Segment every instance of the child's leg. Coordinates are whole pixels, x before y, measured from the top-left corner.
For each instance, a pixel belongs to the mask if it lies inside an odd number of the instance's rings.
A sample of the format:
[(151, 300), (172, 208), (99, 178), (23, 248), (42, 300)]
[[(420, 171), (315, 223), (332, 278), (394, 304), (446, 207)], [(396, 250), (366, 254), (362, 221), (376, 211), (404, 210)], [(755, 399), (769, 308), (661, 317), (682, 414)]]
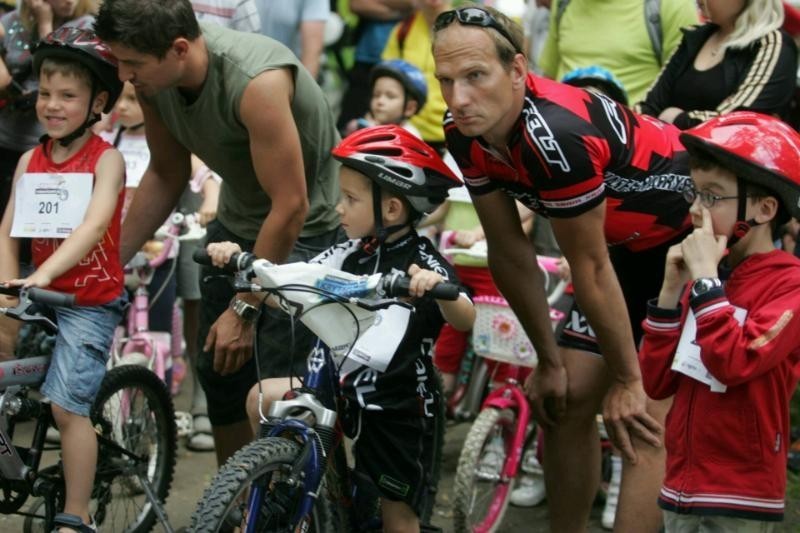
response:
[(381, 498), (381, 503), (383, 530), (386, 533), (394, 532), (401, 533), (417, 533), (420, 531), (419, 520), (415, 512), (407, 503), (400, 501), (392, 501), (385, 498)]
[(448, 324), (444, 324), (436, 341), (434, 349), (434, 364), (441, 374), (442, 378), (443, 392), (446, 396), (450, 396), (454, 391), (457, 385), (457, 379), (462, 359), (467, 347), (467, 337), (468, 333), (458, 331)]
[(52, 404), (52, 413), (61, 435), (62, 458), (66, 490), (66, 495), (64, 512), (81, 517), (85, 524), (90, 524), (92, 520), (89, 514), (89, 502), (94, 481), (97, 459), (98, 447), (95, 433), (89, 418), (72, 413), (54, 404)]
[[(281, 400), (285, 393), (291, 388), (290, 378), (270, 378), (261, 381), (263, 396), (261, 403), (261, 411), (266, 417), (273, 401)], [(257, 383), (249, 391), (246, 403), (246, 407), (248, 416), (254, 435), (258, 435), (258, 432), (261, 419), (259, 409), (259, 388)]]

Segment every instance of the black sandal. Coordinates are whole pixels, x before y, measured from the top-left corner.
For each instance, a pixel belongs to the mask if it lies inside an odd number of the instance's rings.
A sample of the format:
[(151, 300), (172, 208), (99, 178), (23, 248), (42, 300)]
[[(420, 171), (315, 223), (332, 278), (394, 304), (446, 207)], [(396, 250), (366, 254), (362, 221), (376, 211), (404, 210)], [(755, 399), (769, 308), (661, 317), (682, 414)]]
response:
[(67, 527), (72, 529), (78, 533), (97, 533), (96, 527), (93, 525), (88, 525), (83, 522), (81, 518), (75, 515), (66, 513), (59, 513), (55, 516), (54, 523), (54, 528), (53, 533), (58, 533), (60, 527)]

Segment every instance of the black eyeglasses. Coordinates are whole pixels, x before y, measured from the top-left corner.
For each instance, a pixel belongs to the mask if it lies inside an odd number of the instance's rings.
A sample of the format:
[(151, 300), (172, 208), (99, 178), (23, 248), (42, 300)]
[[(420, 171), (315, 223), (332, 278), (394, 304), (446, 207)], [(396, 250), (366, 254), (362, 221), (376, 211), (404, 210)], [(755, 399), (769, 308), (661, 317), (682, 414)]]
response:
[(435, 20), (433, 28), (435, 32), (440, 30), (450, 25), (456, 19), (463, 25), (469, 25), (487, 28), (492, 28), (502, 35), (512, 46), (516, 53), (522, 53), (507, 30), (487, 11), (479, 7), (463, 7), (441, 13)]
[[(699, 198), (701, 205), (709, 209), (713, 208), (717, 201), (732, 199), (738, 199), (739, 195), (733, 196), (720, 196), (706, 190), (698, 191), (693, 185), (689, 185), (682, 193), (684, 198), (689, 204), (693, 204), (696, 199)], [(749, 197), (751, 195), (745, 195), (745, 197)]]

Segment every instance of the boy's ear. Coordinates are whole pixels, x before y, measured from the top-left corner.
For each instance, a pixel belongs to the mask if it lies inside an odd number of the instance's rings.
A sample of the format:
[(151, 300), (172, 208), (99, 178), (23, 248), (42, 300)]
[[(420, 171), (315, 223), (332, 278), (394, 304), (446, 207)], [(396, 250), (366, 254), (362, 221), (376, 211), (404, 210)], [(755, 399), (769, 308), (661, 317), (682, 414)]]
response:
[(405, 103), (404, 117), (407, 119), (415, 115), (419, 110), (419, 104), (417, 100), (410, 99)]
[(778, 200), (773, 196), (767, 196), (758, 200), (756, 208), (757, 210), (754, 217), (757, 222), (762, 224), (771, 221), (777, 216), (780, 205)]
[(91, 111), (96, 114), (101, 114), (108, 100), (109, 96), (108, 91), (100, 91), (95, 97), (92, 103), (91, 107)]
[(406, 216), (406, 209), (405, 205), (401, 199), (395, 196), (388, 196), (384, 199), (383, 212), (384, 218), (388, 225), (392, 225), (404, 222), (403, 220)]

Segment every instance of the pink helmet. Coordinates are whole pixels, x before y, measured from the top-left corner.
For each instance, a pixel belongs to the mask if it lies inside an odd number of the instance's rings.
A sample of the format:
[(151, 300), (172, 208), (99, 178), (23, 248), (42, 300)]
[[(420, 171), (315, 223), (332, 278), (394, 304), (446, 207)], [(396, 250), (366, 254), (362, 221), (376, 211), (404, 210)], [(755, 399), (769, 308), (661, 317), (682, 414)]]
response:
[(438, 152), (426, 143), (403, 128), (395, 125), (382, 125), (359, 130), (346, 137), (332, 152), (334, 157), (343, 164), (364, 174), (383, 188), (406, 198), (413, 208), (420, 213), (428, 213), (432, 211), (446, 199), (450, 188), (460, 186), (461, 182), (444, 162)]

